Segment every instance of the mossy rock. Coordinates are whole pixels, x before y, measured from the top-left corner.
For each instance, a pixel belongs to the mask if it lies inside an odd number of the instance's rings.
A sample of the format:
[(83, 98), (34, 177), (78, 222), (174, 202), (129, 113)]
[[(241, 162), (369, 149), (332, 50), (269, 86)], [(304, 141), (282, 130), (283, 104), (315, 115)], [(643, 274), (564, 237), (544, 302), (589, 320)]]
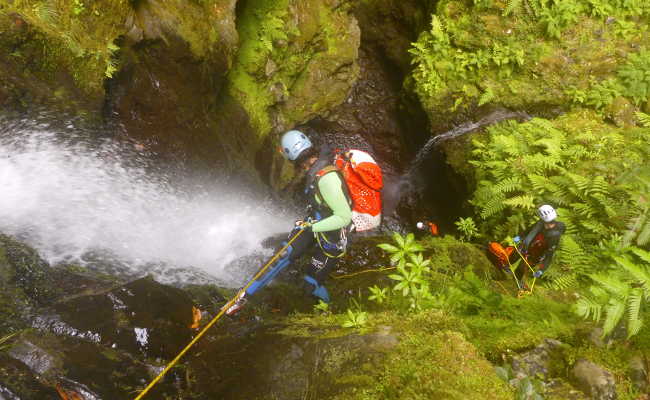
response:
[(358, 75), (357, 61), (360, 33), (356, 20), (350, 13), (346, 2), (309, 0), (305, 1), (288, 0), (276, 1), (265, 0), (244, 3), (238, 15), (238, 30), (240, 38), (240, 46), (231, 69), (228, 74), (228, 94), (247, 114), (251, 129), (244, 135), (239, 135), (236, 146), (246, 158), (259, 160), (259, 171), (265, 181), (276, 187), (283, 187), (292, 176), (292, 171), (285, 166), (285, 162), (275, 151), (278, 138), (274, 135), (324, 113), (344, 101)]
[[(587, 93), (588, 101), (576, 94), (582, 91), (598, 90), (596, 86), (609, 79), (617, 79), (618, 70), (628, 61), (628, 55), (636, 54), (648, 39), (647, 14), (644, 10), (626, 23), (618, 22), (629, 17), (624, 8), (615, 6), (607, 16), (589, 14), (589, 6), (578, 10), (570, 23), (552, 25), (538, 14), (527, 12), (525, 3), (487, 2), (472, 3), (456, 0), (444, 0), (437, 3), (435, 15), (436, 27), (422, 33), (414, 50), (415, 66), (410, 83), (429, 115), (432, 125), (445, 124), (474, 111), (477, 105), (494, 104), (516, 109), (533, 110), (557, 107), (566, 110), (579, 103), (599, 109), (613, 101), (614, 97), (593, 92)], [(551, 4), (546, 4), (544, 11), (553, 18), (568, 11), (563, 11)], [(623, 95), (631, 98), (637, 95), (622, 88)], [(629, 31), (622, 29), (620, 24), (627, 24)]]
[(472, 244), (461, 241), (450, 235), (442, 237), (430, 237), (422, 241), (425, 250), (424, 254), (430, 257), (433, 268), (445, 272), (452, 273), (459, 272), (471, 265), (476, 274), (483, 277), (487, 277), (492, 276), (495, 269), (494, 265), (487, 258), (486, 253)]

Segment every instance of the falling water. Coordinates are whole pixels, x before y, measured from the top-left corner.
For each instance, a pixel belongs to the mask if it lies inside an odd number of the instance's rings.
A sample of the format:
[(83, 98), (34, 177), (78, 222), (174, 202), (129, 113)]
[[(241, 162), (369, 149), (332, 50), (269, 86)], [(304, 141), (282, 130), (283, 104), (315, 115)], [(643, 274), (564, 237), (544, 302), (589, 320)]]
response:
[(234, 261), (260, 250), (260, 243), (264, 238), (287, 229), (290, 220), (269, 204), (262, 202), (230, 185), (215, 183), (183, 189), (166, 173), (151, 173), (151, 159), (137, 152), (127, 143), (119, 144), (110, 139), (99, 139), (70, 125), (55, 128), (48, 124), (27, 120), (12, 121), (0, 118), (0, 232), (18, 236), (37, 249), (50, 263), (69, 262), (88, 264), (89, 260), (117, 264), (133, 273), (156, 272), (161, 281), (171, 271), (189, 271), (178, 267), (198, 267), (204, 277), (235, 285), (243, 279), (242, 272), (225, 267)]
[(413, 183), (417, 174), (421, 172), (421, 166), (437, 145), (447, 140), (456, 138), (480, 128), (489, 125), (509, 119), (529, 120), (531, 116), (524, 112), (514, 112), (506, 110), (496, 110), (483, 118), (476, 122), (471, 121), (460, 125), (444, 133), (431, 137), (417, 153), (406, 172), (400, 176), (393, 179), (394, 182), (386, 185), (383, 193), (384, 199), (384, 213), (388, 215), (392, 214), (403, 197), (416, 189)]

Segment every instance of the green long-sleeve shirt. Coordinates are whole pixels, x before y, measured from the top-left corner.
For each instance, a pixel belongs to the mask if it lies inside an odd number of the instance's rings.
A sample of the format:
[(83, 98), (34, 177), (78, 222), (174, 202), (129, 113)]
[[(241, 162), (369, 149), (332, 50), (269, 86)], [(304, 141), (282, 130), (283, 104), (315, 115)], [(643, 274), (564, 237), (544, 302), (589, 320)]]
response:
[(350, 224), (352, 216), (352, 212), (350, 206), (343, 190), (343, 183), (338, 173), (329, 172), (322, 176), (318, 181), (318, 187), (322, 200), (316, 195), (316, 201), (321, 205), (323, 200), (326, 206), (332, 210), (332, 215), (312, 225), (313, 232), (325, 232), (338, 230)]

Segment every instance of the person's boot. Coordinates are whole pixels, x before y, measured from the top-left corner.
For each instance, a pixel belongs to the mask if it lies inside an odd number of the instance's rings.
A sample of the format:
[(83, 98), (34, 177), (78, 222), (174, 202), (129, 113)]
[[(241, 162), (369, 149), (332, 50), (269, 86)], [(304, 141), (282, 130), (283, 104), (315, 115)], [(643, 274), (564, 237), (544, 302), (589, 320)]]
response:
[(306, 283), (305, 287), (307, 292), (313, 296), (318, 298), (326, 303), (330, 302), (329, 294), (325, 286), (321, 285), (312, 277), (308, 275), (304, 275), (304, 280)]

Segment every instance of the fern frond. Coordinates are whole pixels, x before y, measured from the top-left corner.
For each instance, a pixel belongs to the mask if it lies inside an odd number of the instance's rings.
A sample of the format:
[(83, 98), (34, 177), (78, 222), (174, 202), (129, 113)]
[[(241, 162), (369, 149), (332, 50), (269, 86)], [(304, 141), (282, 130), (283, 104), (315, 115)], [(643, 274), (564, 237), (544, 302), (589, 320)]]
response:
[(534, 197), (530, 195), (520, 195), (508, 199), (503, 201), (503, 205), (504, 204), (517, 208), (528, 209), (534, 209), (535, 207)]
[(644, 246), (650, 243), (650, 220), (646, 220), (645, 223), (642, 228), (636, 239), (636, 242), (638, 246)]
[(649, 264), (650, 264), (650, 252), (639, 248), (633, 247), (632, 246), (631, 251), (635, 254), (645, 262)]
[(643, 299), (643, 291), (639, 289), (633, 289), (628, 298), (627, 308), (628, 314), (628, 338), (638, 333), (643, 323), (640, 317), (641, 308), (641, 304)]
[(545, 176), (534, 174), (530, 174), (526, 176), (530, 182), (532, 188), (537, 192), (541, 194), (548, 192), (549, 184), (549, 180)]
[(496, 193), (507, 193), (515, 191), (521, 189), (522, 185), (520, 177), (510, 177), (510, 178), (503, 180), (497, 184), (493, 186), (493, 191)]
[(621, 281), (617, 276), (609, 274), (594, 274), (590, 275), (590, 278), (600, 285), (603, 289), (607, 290), (610, 294), (616, 298), (626, 298), (630, 289), (629, 285)]
[(552, 278), (546, 285), (552, 289), (557, 290), (566, 290), (572, 288), (578, 287), (578, 279), (577, 274), (573, 273), (574, 274), (565, 274)]
[(625, 304), (624, 300), (616, 298), (612, 298), (608, 304), (605, 308), (605, 320), (603, 324), (603, 337), (609, 335), (618, 324), (622, 318), (625, 312)]
[(650, 127), (650, 115), (642, 112), (635, 112), (635, 115), (643, 127)]
[(587, 218), (592, 218), (597, 212), (589, 204), (585, 203), (574, 203), (570, 205), (574, 210), (575, 211), (580, 215)]
[(604, 195), (608, 193), (610, 188), (609, 183), (605, 180), (603, 176), (599, 175), (592, 179), (590, 187), (588, 191), (591, 194), (600, 194)]
[(580, 223), (583, 227), (600, 236), (609, 231), (609, 230), (605, 225), (598, 221), (592, 220), (584, 220), (580, 221)]
[(635, 263), (627, 257), (613, 256), (614, 260), (628, 273), (634, 278), (635, 282), (639, 284), (650, 294), (650, 274), (647, 269)]
[(600, 321), (602, 313), (602, 306), (597, 302), (591, 299), (586, 297), (582, 297), (576, 302), (575, 309), (576, 313), (581, 317), (585, 319), (591, 318), (594, 322)]
[(486, 202), (482, 207), (481, 216), (483, 219), (487, 219), (487, 218), (500, 212), (505, 209), (506, 205), (504, 202), (505, 199), (503, 195), (496, 195), (491, 199)]

